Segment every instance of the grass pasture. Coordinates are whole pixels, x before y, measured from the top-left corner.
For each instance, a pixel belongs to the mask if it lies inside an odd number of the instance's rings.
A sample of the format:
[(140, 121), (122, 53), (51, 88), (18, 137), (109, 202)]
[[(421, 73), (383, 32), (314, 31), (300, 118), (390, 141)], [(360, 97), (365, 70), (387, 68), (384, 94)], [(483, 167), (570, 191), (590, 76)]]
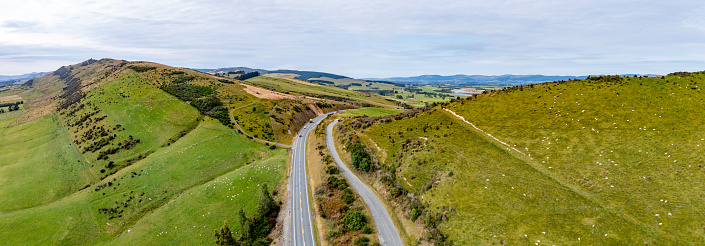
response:
[[(149, 154), (166, 145), (179, 137), (181, 133), (190, 130), (198, 124), (199, 112), (186, 103), (154, 87), (133, 72), (124, 75), (90, 92), (80, 101), (65, 110), (61, 111), (61, 119), (79, 148), (94, 167), (92, 170), (96, 176), (105, 176), (125, 165), (129, 162), (133, 162), (137, 156)], [(117, 148), (121, 149), (116, 153), (108, 155), (108, 159), (98, 160), (101, 152)], [(113, 134), (114, 140), (109, 140), (109, 144), (94, 150), (88, 149), (92, 146), (109, 139)], [(126, 141), (130, 141), (130, 137), (140, 141), (131, 148), (122, 148)], [(105, 165), (111, 161), (115, 161), (117, 168), (109, 168)], [(105, 136), (99, 135), (102, 130), (106, 132)]]
[(388, 108), (399, 108), (397, 105), (379, 96), (344, 89), (331, 86), (313, 86), (295, 82), (285, 79), (263, 76), (248, 79), (247, 82), (265, 88), (276, 91), (307, 96), (340, 101), (355, 104), (359, 106), (370, 106)]
[(338, 114), (336, 114), (340, 117), (351, 117), (370, 116), (368, 117), (377, 116), (381, 116), (398, 113), (402, 111), (400, 110), (393, 109), (377, 108), (362, 108), (358, 109), (355, 109), (347, 110)]
[(20, 106), (21, 110), (17, 111), (2, 113), (4, 114), (0, 114), (0, 136), (2, 136), (2, 132), (7, 128), (21, 115), (26, 112), (23, 108), (23, 106)]
[(237, 213), (242, 207), (247, 215), (253, 214), (256, 207), (257, 199), (253, 199), (253, 195), (260, 193), (260, 185), (267, 184), (270, 190), (278, 185), (286, 171), (287, 150), (281, 148), (265, 158), (226, 174), (204, 184), (185, 191), (180, 195), (146, 216), (119, 236), (107, 244), (112, 245), (174, 245), (178, 244), (197, 245), (207, 245), (213, 243), (213, 230), (219, 228), (226, 219), (234, 235), (240, 230)]
[[(0, 211), (10, 211), (32, 207), (51, 202), (73, 193), (91, 182), (94, 178), (89, 171), (88, 165), (80, 154), (71, 143), (70, 138), (53, 113), (26, 123), (11, 127), (0, 133), (0, 202)], [(0, 122), (4, 124), (14, 119), (11, 118)]]
[(490, 244), (593, 244), (604, 245), (627, 244), (703, 244), (705, 232), (702, 215), (705, 178), (702, 155), (705, 151), (705, 132), (703, 118), (705, 99), (699, 87), (705, 80), (704, 73), (649, 78), (632, 78), (600, 77), (583, 80), (516, 87), (454, 102), (446, 106), (483, 130), (530, 157), (526, 157), (488, 137), (438, 107), (410, 118), (374, 125), (364, 131), (388, 156), (384, 164), (396, 171), (396, 181), (439, 213), (447, 214), (449, 219), (440, 224), (442, 230), (458, 245)]
[[(285, 150), (268, 150), (266, 146), (249, 141), (214, 120), (207, 118), (196, 129), (169, 146), (160, 149), (146, 158), (122, 170), (99, 183), (64, 199), (47, 205), (14, 212), (0, 214), (0, 226), (6, 230), (0, 231), (0, 241), (14, 245), (97, 244), (109, 243), (117, 236), (124, 233), (133, 233), (132, 226), (136, 225), (134, 233), (154, 232), (155, 228), (168, 228), (172, 222), (176, 228), (183, 223), (191, 225), (182, 214), (171, 214), (171, 211), (187, 213), (193, 212), (199, 206), (213, 207), (218, 205), (207, 204), (203, 201), (216, 202), (231, 202), (224, 192), (212, 197), (211, 190), (198, 190), (213, 184), (227, 186), (221, 182), (246, 174), (258, 173), (252, 180), (275, 183), (281, 179), (286, 156)], [(211, 241), (213, 229), (222, 225), (222, 221), (228, 219), (228, 214), (223, 214), (221, 219), (212, 213), (213, 218), (208, 219), (216, 224), (206, 225)], [(161, 237), (149, 233), (153, 243), (162, 244), (171, 244), (173, 238)], [(239, 196), (246, 197), (255, 197), (257, 193), (249, 193), (253, 189), (243, 189)], [(115, 213), (101, 213), (100, 208), (118, 207)], [(233, 202), (231, 213), (237, 212), (240, 203)], [(117, 238), (130, 243), (130, 237), (124, 235)], [(199, 244), (198, 236), (194, 234), (191, 238), (195, 244)], [(154, 222), (153, 218), (160, 219), (160, 215), (166, 221)], [(173, 219), (181, 217), (185, 220), (180, 222)], [(240, 172), (238, 169), (252, 163)], [(171, 201), (172, 205), (160, 208)], [(251, 209), (248, 204), (243, 204), (246, 208)], [(250, 187), (256, 183), (248, 183)], [(146, 217), (145, 223), (140, 221)]]

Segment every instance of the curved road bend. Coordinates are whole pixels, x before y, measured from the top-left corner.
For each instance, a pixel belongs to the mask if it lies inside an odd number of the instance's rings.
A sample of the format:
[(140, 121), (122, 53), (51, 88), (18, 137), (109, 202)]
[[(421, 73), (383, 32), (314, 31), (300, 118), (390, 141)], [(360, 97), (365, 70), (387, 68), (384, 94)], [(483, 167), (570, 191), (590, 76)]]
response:
[(393, 222), (384, 205), (370, 188), (365, 184), (354, 174), (353, 174), (343, 162), (339, 156), (335, 147), (332, 134), (333, 128), (338, 122), (338, 120), (336, 120), (329, 124), (326, 129), (326, 143), (329, 151), (343, 174), (364, 200), (370, 209), (372, 216), (377, 228), (379, 240), (382, 245), (391, 246), (402, 246), (403, 244), (398, 231)]
[(290, 176), (289, 183), (292, 188), (291, 193), (292, 194), (290, 202), (292, 211), (291, 224), (291, 245), (298, 246), (315, 246), (315, 242), (312, 225), (312, 220), (308, 190), (306, 166), (306, 143), (309, 133), (326, 117), (332, 113), (330, 113), (316, 117), (306, 124), (299, 130), (298, 134), (295, 138), (292, 149), (292, 168)]

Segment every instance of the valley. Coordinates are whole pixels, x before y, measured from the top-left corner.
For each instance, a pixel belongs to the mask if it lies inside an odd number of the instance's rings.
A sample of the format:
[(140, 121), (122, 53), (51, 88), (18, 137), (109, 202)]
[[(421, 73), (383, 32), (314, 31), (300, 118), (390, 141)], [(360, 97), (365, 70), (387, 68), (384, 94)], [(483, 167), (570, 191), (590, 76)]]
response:
[[(209, 244), (225, 227), (233, 241), (243, 245), (285, 245), (316, 241), (324, 245), (388, 245), (567, 244), (698, 244), (702, 242), (701, 208), (704, 132), (700, 129), (705, 99), (699, 86), (705, 82), (703, 73), (676, 73), (658, 77), (598, 76), (500, 88), (369, 82), (361, 84), (351, 78), (322, 79), (319, 73), (286, 71), (237, 79), (248, 73), (217, 75), (154, 63), (104, 59), (65, 66), (44, 76), (6, 87), (0, 96), (8, 110), (0, 114), (0, 201), (0, 226), (0, 241), (18, 245), (133, 245)], [(326, 125), (339, 121), (328, 137), (324, 136)], [(365, 89), (383, 85), (390, 93)], [(451, 96), (462, 87), (468, 96)]]

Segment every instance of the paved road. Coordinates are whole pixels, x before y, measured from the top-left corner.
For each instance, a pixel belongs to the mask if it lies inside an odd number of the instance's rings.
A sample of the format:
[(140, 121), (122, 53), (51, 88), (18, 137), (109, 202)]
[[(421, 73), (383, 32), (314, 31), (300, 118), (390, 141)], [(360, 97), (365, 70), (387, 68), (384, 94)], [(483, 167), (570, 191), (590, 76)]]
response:
[(326, 129), (326, 141), (327, 147), (339, 168), (346, 178), (367, 204), (371, 211), (373, 219), (377, 228), (379, 239), (382, 245), (395, 246), (402, 246), (403, 244), (398, 231), (393, 222), (384, 205), (371, 189), (365, 184), (353, 173), (347, 167), (340, 158), (335, 147), (332, 134), (333, 128), (338, 122), (338, 120), (336, 120), (329, 124)]
[(306, 169), (306, 142), (309, 134), (328, 114), (319, 116), (308, 123), (299, 131), (293, 144), (292, 167), (289, 183), (291, 187), (291, 210), (292, 208), (291, 227), (292, 245), (297, 246), (315, 246), (315, 242), (312, 225), (312, 220), (310, 204), (308, 193), (308, 181)]

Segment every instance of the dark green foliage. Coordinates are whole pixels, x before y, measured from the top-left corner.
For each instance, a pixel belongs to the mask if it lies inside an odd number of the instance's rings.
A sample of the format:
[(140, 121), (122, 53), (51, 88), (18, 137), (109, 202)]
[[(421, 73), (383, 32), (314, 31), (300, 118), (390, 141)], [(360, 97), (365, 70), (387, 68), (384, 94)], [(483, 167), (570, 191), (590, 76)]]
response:
[(161, 89), (171, 94), (184, 101), (191, 102), (189, 103), (200, 111), (203, 114), (218, 120), (223, 124), (230, 127), (232, 124), (230, 117), (229, 111), (215, 95), (214, 93), (214, 89), (210, 87), (193, 85), (185, 83), (196, 78), (193, 76), (187, 76), (183, 75), (183, 72), (178, 71), (171, 74), (177, 73), (178, 77), (171, 83), (162, 85)]
[(19, 101), (15, 102), (10, 102), (0, 103), (0, 108), (3, 107), (5, 107), (10, 106), (10, 107), (14, 106), (18, 106), (24, 103), (24, 101)]
[(352, 192), (349, 188), (347, 188), (343, 190), (343, 192), (342, 197), (341, 197), (346, 204), (351, 204), (355, 201), (355, 197)]
[(415, 207), (414, 210), (413, 208), (409, 214), (410, 219), (413, 221), (415, 221), (421, 214)]
[(156, 67), (146, 66), (135, 66), (133, 65), (128, 67), (136, 72), (145, 72), (156, 69)]
[(163, 85), (161, 89), (173, 95), (182, 100), (187, 101), (191, 101), (195, 99), (213, 94), (214, 90), (210, 87), (200, 86), (188, 84), (181, 82), (179, 83), (175, 82), (167, 85)]
[(353, 166), (365, 172), (369, 172), (372, 168), (372, 161), (370, 156), (365, 149), (365, 146), (361, 142), (357, 141), (347, 146), (347, 150), (351, 153), (352, 161)]
[(269, 214), (278, 207), (271, 195), (266, 184), (262, 185), (261, 195), (259, 199), (257, 210), (257, 215), (261, 217), (263, 217)]
[(333, 105), (327, 103), (321, 102), (316, 102), (316, 106), (317, 106), (322, 109), (325, 108), (329, 108), (333, 106)]
[(369, 238), (363, 236), (363, 237), (358, 238), (354, 240), (354, 245), (361, 246), (368, 245), (368, 244), (370, 240)]
[(361, 212), (357, 211), (351, 211), (346, 215), (344, 220), (345, 228), (350, 231), (356, 231), (360, 229), (364, 226), (365, 226), (367, 222), (365, 217)]
[(237, 241), (238, 245), (269, 245), (271, 242), (267, 239), (267, 235), (269, 234), (276, 224), (276, 217), (280, 209), (279, 205), (275, 202), (267, 188), (265, 183), (262, 188), (255, 214), (248, 218), (242, 209), (239, 211), (238, 215), (241, 229)]
[(335, 166), (331, 166), (333, 165), (329, 166), (328, 166), (326, 170), (326, 173), (333, 175), (338, 174), (340, 172), (338, 168)]
[(183, 71), (175, 71), (168, 74), (169, 75), (178, 75), (185, 74), (185, 72)]
[(214, 233), (215, 233), (216, 240), (215, 241), (215, 245), (220, 246), (227, 246), (236, 245), (236, 243), (227, 224), (227, 222), (224, 222), (223, 226), (218, 230), (217, 228)]
[[(215, 95), (211, 95), (206, 97), (201, 98), (191, 101), (190, 104), (205, 114), (214, 118), (218, 119), (218, 114), (223, 105), (223, 104)], [(227, 117), (227, 118), (229, 122), (229, 117)], [(227, 113), (227, 110), (224, 111)]]
[(363, 225), (361, 232), (364, 234), (369, 234), (373, 233), (373, 231), (371, 227), (368, 226), (370, 225), (365, 225), (364, 227)]
[(286, 70), (277, 70), (273, 71), (270, 71), (270, 73), (279, 73), (292, 74), (296, 74), (300, 75), (296, 77), (296, 79), (305, 80), (307, 80), (313, 78), (318, 78), (325, 77), (335, 79), (342, 79), (349, 78), (349, 77), (333, 74), (320, 72), (308, 71)]
[(350, 187), (345, 179), (339, 179), (335, 176), (330, 176), (328, 179), (328, 180), (327, 184), (329, 188), (334, 189), (342, 190), (348, 187)]
[(241, 80), (245, 80), (251, 78), (256, 77), (260, 75), (259, 72), (255, 71), (253, 72), (247, 73), (242, 75), (237, 79)]

